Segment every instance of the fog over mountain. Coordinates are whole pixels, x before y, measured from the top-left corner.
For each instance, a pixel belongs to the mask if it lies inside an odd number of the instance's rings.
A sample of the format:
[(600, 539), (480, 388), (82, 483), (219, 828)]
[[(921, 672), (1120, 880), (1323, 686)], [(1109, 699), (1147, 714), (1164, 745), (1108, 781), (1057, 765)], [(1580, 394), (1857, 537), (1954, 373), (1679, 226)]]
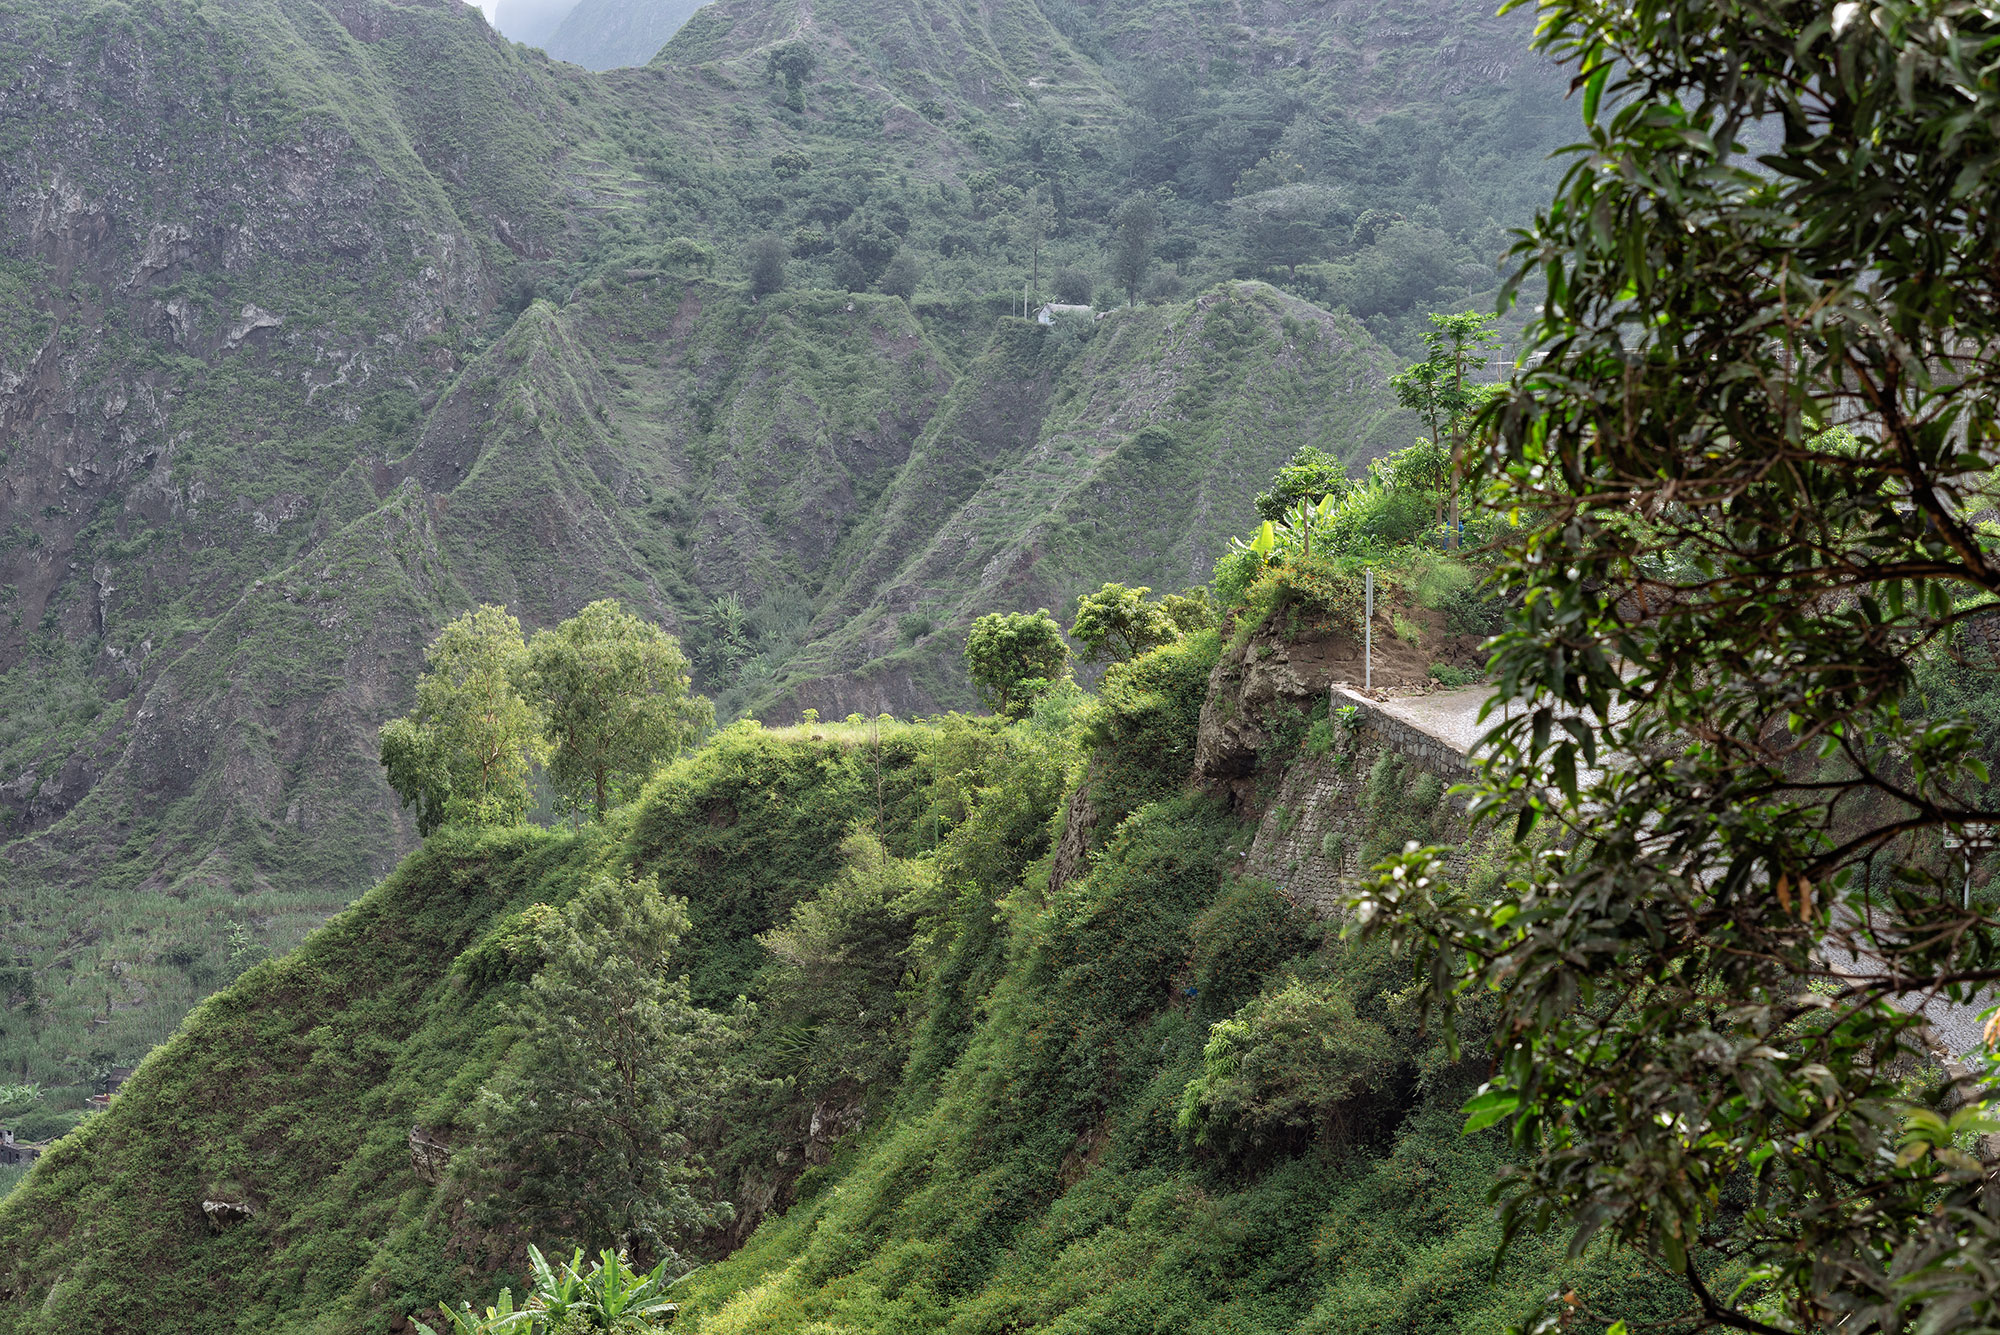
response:
[(551, 35), (576, 6), (575, 0), (496, 0), (489, 0), (485, 7), (492, 25), (510, 39), (531, 46), (544, 46)]
[(553, 56), (597, 71), (647, 64), (702, 4), (704, 0), (578, 0), (541, 44)]

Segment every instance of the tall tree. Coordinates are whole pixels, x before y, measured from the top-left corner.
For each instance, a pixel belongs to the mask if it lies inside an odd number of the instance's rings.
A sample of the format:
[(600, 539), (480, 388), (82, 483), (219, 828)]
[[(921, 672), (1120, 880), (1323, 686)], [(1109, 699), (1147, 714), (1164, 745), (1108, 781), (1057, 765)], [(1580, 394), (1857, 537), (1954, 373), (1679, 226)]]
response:
[(1298, 265), (1321, 255), (1324, 245), (1323, 219), (1337, 207), (1338, 194), (1324, 186), (1290, 184), (1232, 201), (1231, 210), (1239, 222), (1246, 257), (1260, 270), (1275, 267), (1285, 268), (1288, 278), (1295, 279)]
[(782, 81), (785, 89), (785, 105), (794, 112), (801, 113), (805, 110), (804, 85), (818, 68), (818, 53), (805, 41), (795, 39), (777, 44), (768, 51), (766, 62), (766, 77)]
[(2000, 667), (1969, 626), (2000, 598), (2000, 554), (1978, 519), (1994, 505), (2000, 425), (2000, 268), (1993, 261), (2000, 192), (1999, 20), (1990, 8), (1933, 0), (1805, 5), (1765, 0), (1543, 0), (1537, 42), (1574, 66), (1588, 136), (1558, 195), (1514, 253), (1546, 289), (1527, 363), (1489, 419), (1495, 434), (1479, 462), (1491, 503), (1512, 513), (1498, 575), (1520, 609), (1494, 660), (1506, 711), (1476, 814), (1505, 817), (1525, 839), (1495, 894), (1452, 888), (1435, 850), (1410, 856), (1356, 904), (1358, 920), (1415, 940), (1434, 1007), (1498, 990), (1496, 1067), (1468, 1125), (1510, 1121), (1520, 1158), (1503, 1182), (1505, 1234), (1559, 1228), (1643, 1251), (1688, 1286), (1680, 1330), (1956, 1332), (2000, 1322), (2000, 1181), (1977, 1145), (1992, 1088), (1986, 1051), (1956, 1080), (1925, 1051), (1919, 1002), (1972, 1009), (2000, 972), (2000, 920), (1964, 892), (1971, 854), (1943, 842), (2000, 820), (1979, 733), (1915, 688), (1938, 662)]
[(1431, 440), (1449, 451), (1452, 465), (1445, 545), (1455, 548), (1459, 545), (1459, 478), (1462, 474), (1465, 444), (1477, 410), (1489, 397), (1490, 390), (1471, 381), (1482, 352), (1499, 345), (1499, 335), (1490, 328), (1492, 317), (1470, 312), (1459, 314), (1430, 314), (1431, 329), (1423, 335), (1428, 356), (1391, 379), (1391, 386), (1401, 404), (1421, 414), (1432, 431)]
[(1159, 226), (1159, 213), (1151, 197), (1143, 194), (1135, 196), (1122, 207), (1117, 217), (1112, 256), (1113, 278), (1127, 291), (1128, 305), (1135, 305), (1138, 287), (1148, 273)]
[(513, 1051), (479, 1097), (477, 1139), (467, 1172), (509, 1224), (535, 1239), (583, 1246), (628, 1248), (643, 1260), (672, 1259), (684, 1238), (729, 1213), (697, 1191), (705, 1176), (693, 1140), (734, 1078), (724, 1056), (740, 1038), (735, 1020), (693, 1005), (685, 977), (669, 976), (669, 953), (689, 928), (685, 904), (662, 897), (653, 879), (633, 881), (601, 876), (561, 911), (542, 906), (531, 912), (542, 963), (514, 1017), (524, 1030)]
[(572, 810), (589, 809), (601, 820), (614, 800), (628, 796), (657, 766), (684, 749), (715, 721), (711, 702), (690, 692), (689, 665), (676, 640), (657, 627), (625, 611), (616, 600), (599, 600), (553, 629), (538, 632), (527, 648), (523, 681), (527, 694), (541, 710), (548, 749), (547, 774), (562, 802)]
[(380, 729), (380, 756), (390, 784), (405, 805), (414, 809), (420, 834), (429, 835), (446, 823), (507, 824), (519, 820), (530, 804), (526, 775), (543, 753), (538, 716), (516, 686), (526, 653), (519, 621), (499, 606), (484, 605), (446, 625), (426, 650), (427, 671), (418, 678), (415, 710)]
[(746, 258), (753, 293), (759, 296), (781, 291), (785, 285), (786, 269), (790, 256), (786, 243), (774, 233), (763, 233), (751, 239), (746, 248)]
[(1029, 317), (1040, 297), (1039, 277), (1041, 254), (1055, 219), (1055, 211), (1042, 186), (1038, 185), (1025, 195), (1015, 222), (1015, 229), (1019, 243), (1028, 256), (1031, 270), (1028, 284), (1024, 292), (1022, 314), (1024, 318)]
[(1159, 603), (1146, 601), (1151, 588), (1112, 583), (1079, 598), (1077, 614), (1068, 634), (1084, 647), (1086, 661), (1125, 661), (1180, 638), (1180, 623)]

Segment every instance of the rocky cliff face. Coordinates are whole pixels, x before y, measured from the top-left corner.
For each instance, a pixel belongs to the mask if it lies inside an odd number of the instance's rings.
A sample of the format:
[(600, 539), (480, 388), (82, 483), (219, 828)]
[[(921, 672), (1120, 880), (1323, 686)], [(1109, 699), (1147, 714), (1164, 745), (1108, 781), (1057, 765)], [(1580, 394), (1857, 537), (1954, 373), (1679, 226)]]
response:
[(1463, 873), (1472, 854), (1460, 802), (1446, 790), (1475, 776), (1464, 753), (1413, 724), (1394, 707), (1395, 696), (1436, 687), (1427, 670), (1432, 661), (1467, 667), (1477, 656), (1478, 637), (1446, 634), (1434, 618), (1417, 645), (1398, 640), (1395, 623), (1424, 610), (1385, 589), (1377, 605), (1374, 692), (1362, 694), (1363, 648), (1360, 637), (1344, 632), (1266, 626), (1225, 651), (1212, 670), (1200, 717), (1195, 756), (1195, 781), (1211, 791), (1225, 793), (1238, 813), (1258, 826), (1240, 867), (1322, 918), (1338, 916), (1345, 895), (1373, 863), (1410, 840), (1451, 845), (1453, 867)]
[(1276, 776), (1264, 767), (1274, 754), (1289, 759), (1310, 716), (1326, 717), (1336, 687), (1359, 692), (1366, 678), (1378, 694), (1419, 692), (1435, 688), (1434, 663), (1469, 669), (1481, 666), (1480, 636), (1450, 633), (1442, 616), (1388, 585), (1379, 586), (1372, 631), (1372, 674), (1366, 670), (1362, 635), (1315, 625), (1290, 626), (1281, 611), (1251, 634), (1227, 645), (1212, 673), (1201, 716), (1195, 765), (1198, 782), (1230, 791), (1241, 809), (1261, 811), (1269, 795), (1261, 789)]

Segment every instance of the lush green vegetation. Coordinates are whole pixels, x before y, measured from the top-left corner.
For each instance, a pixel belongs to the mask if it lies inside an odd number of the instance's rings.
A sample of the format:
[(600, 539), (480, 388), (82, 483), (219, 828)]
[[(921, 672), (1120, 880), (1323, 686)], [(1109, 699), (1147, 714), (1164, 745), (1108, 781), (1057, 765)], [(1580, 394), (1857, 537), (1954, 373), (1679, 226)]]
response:
[[(1746, 1331), (1991, 1324), (1991, 1199), (1977, 1102), (1955, 1111), (1892, 999), (1930, 988), (1967, 1002), (2000, 959), (1971, 856), (1942, 842), (1991, 826), (1991, 525), (1991, 19), (1962, 5), (1542, 7), (1541, 45), (1574, 66), (1590, 148), (1520, 247), (1542, 360), (1484, 409), (1485, 318), (1430, 313), (1490, 296), (1505, 228), (1547, 197), (1560, 75), (1523, 57), (1527, 14), (1396, 0), (1340, 17), (1129, 0), (705, 6), (649, 68), (597, 78), (496, 41), (463, 6), (0, 2), (1, 155), (32, 222), (0, 243), (0, 804), (10, 896), (0, 933), (1, 1113), (55, 1148), (0, 1207), (0, 1330), (385, 1330), (415, 1313), (491, 1328), (532, 1260), (530, 1319), (555, 1329), (645, 1326), (690, 1258), (679, 1320), (701, 1331), (1393, 1331), (1719, 1324)], [(1190, 785), (1205, 688), (1222, 657), (1357, 630), (1364, 567), (1395, 595), (1385, 627), (1407, 650), (1501, 628), (1500, 686), (1528, 703), (1479, 811), (1513, 820), (1452, 884), (1433, 845), (1447, 834), (1439, 777), (1386, 752), (1353, 780), (1363, 824), (1340, 859), (1401, 858), (1343, 938), (1236, 868), (1284, 756), (1351, 761), (1342, 718), (1290, 709), (1238, 807)], [(607, 707), (598, 669), (798, 725), (738, 723), (654, 775), (703, 718)], [(980, 690), (1001, 718), (820, 722), (816, 712), (966, 706)], [(1091, 695), (1074, 683), (1053, 608), (1076, 606), (1073, 635), (1107, 669)], [(1828, 987), (1826, 942), (1893, 967)], [(600, 819), (563, 831), (518, 824), (536, 804)], [(87, 1098), (164, 1038), (106, 1113)], [(1146, 597), (1213, 571), (1219, 628), (1204, 596)], [(1475, 463), (1489, 503), (1457, 522)]]
[(1413, 947), (1423, 1005), (1444, 1024), (1457, 1006), (1499, 1010), (1492, 1081), (1471, 1106), (1471, 1126), (1507, 1124), (1523, 1157), (1496, 1194), (1509, 1233), (1610, 1240), (1678, 1278), (1689, 1326), (1757, 1332), (1859, 1329), (1987, 1330), (1996, 1318), (1995, 1034), (1988, 1023), (2000, 927), (1974, 879), (1991, 876), (1992, 788), (1993, 609), (2000, 573), (1991, 518), (2000, 487), (1993, 351), (2000, 338), (1988, 226), (2000, 180), (1962, 167), (1996, 148), (1993, 13), (1919, 1), (1819, 11), (1782, 5), (1636, 4), (1616, 9), (1549, 0), (1538, 40), (1576, 70), (1588, 145), (1515, 254), (1547, 280), (1530, 359), (1490, 408), (1476, 468), (1489, 507), (1522, 518), (1494, 552), (1497, 584), (1518, 603), (1491, 660), (1508, 712), (1472, 811), (1513, 835), (1502, 878), (1490, 888), (1455, 884), (1434, 847), (1401, 856), (1353, 905), (1383, 939)]
[[(680, 1323), (699, 1330), (1085, 1329), (1350, 1330), (1497, 1328), (1532, 1315), (1553, 1286), (1579, 1286), (1607, 1310), (1646, 1311), (1653, 1281), (1610, 1254), (1568, 1263), (1552, 1245), (1522, 1246), (1488, 1279), (1495, 1229), (1482, 1195), (1509, 1152), (1496, 1132), (1462, 1139), (1455, 1110), (1481, 1078), (1420, 1029), (1387, 953), (1347, 943), (1230, 868), (1251, 830), (1189, 785), (1197, 722), (1220, 637), (1201, 629), (1110, 667), (1095, 697), (1068, 686), (1045, 693), (1021, 719), (734, 726), (662, 772), (635, 803), (576, 830), (442, 828), (386, 882), (298, 948), (201, 1006), (103, 1113), (60, 1144), (0, 1209), (0, 1329), (97, 1330), (143, 1320), (169, 1290), (134, 1274), (203, 1276), (170, 1285), (181, 1329), (353, 1330), (522, 1287), (522, 1247), (633, 1246), (639, 1258), (728, 1250), (741, 1235), (718, 1202), (763, 1225), (736, 1254), (675, 1286)], [(640, 1153), (664, 1177), (601, 1191), (598, 1125), (652, 1138)], [(1050, 878), (1070, 792), (1083, 784), (1088, 862)], [(248, 1218), (210, 1224), (201, 1200), (246, 1206)], [(1386, 819), (1414, 804), (1393, 782), (1376, 799)], [(577, 1023), (607, 1005), (640, 1024)], [(621, 1112), (626, 1064), (646, 1097)]]
[[(713, 6), (650, 69), (597, 77), (495, 40), (471, 10), (380, 3), (133, 6), (104, 0), (54, 10), (0, 3), (0, 63), (22, 90), (0, 152), (53, 193), (39, 233), (0, 244), (0, 384), (11, 386), (0, 529), (0, 833), (19, 898), (0, 930), (0, 955), (28, 973), (0, 1007), (0, 1068), (79, 1100), (230, 974), (237, 934), (276, 952), (380, 878), (419, 833), (370, 757), (376, 727), (409, 708), (422, 647), (449, 618), (484, 602), (543, 628), (604, 597), (676, 632), (722, 717), (971, 706), (961, 637), (985, 611), (1069, 608), (1109, 580), (1175, 590), (1200, 579), (1228, 541), (1246, 496), (1301, 441), (1349, 462), (1409, 441), (1386, 378), (1413, 350), (1424, 304), (1488, 289), (1502, 224), (1526, 215), (1524, 161), (1558, 139), (1556, 87), (1517, 57), (1526, 29), (1470, 7), (1443, 26), (1387, 9), (1325, 47), (1314, 24), (1274, 15), (1257, 30), (1140, 5), (965, 7), (833, 3), (796, 31), (749, 5)], [(1016, 321), (1055, 295), (1098, 301), (1098, 314)], [(66, 407), (39, 391), (60, 361)], [(1348, 43), (1387, 55), (1357, 70)]]

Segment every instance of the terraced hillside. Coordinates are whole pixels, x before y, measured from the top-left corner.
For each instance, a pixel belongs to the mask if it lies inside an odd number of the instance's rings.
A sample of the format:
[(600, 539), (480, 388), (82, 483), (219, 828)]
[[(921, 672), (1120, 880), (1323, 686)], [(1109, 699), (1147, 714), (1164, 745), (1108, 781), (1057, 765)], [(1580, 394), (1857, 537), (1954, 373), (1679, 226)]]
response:
[[(282, 948), (377, 879), (413, 841), (374, 765), (374, 727), (404, 707), (421, 646), (440, 623), (477, 600), (503, 601), (537, 625), (614, 594), (683, 635), (725, 713), (923, 712), (968, 703), (956, 638), (970, 617), (997, 607), (1063, 607), (1105, 578), (1176, 586), (1201, 579), (1276, 461), (1309, 440), (1354, 460), (1408, 442), (1384, 384), (1425, 306), (1469, 301), (1490, 285), (1497, 224), (1462, 202), (1487, 190), (1499, 217), (1556, 132), (1506, 109), (1559, 107), (1556, 88), (1517, 58), (1522, 34), (1474, 6), (1281, 6), (1242, 24), (1136, 6), (719, 3), (702, 10), (649, 66), (596, 75), (503, 40), (459, 0), (0, 0), (0, 861), (8, 967), (0, 1066), (81, 1097), (101, 1069), (134, 1059), (261, 949)], [(1237, 206), (1281, 179), (1310, 192), (1312, 259), (1269, 263)], [(1139, 190), (1159, 211), (1143, 305), (1117, 309), (1108, 261), (1119, 209)], [(1097, 286), (1099, 315), (1045, 327), (1010, 318), (1066, 269)], [(788, 250), (772, 291), (745, 283), (745, 244), (766, 235)], [(770, 60), (780, 47), (811, 53), (795, 91)], [(1298, 159), (1333, 126), (1344, 149)]]

